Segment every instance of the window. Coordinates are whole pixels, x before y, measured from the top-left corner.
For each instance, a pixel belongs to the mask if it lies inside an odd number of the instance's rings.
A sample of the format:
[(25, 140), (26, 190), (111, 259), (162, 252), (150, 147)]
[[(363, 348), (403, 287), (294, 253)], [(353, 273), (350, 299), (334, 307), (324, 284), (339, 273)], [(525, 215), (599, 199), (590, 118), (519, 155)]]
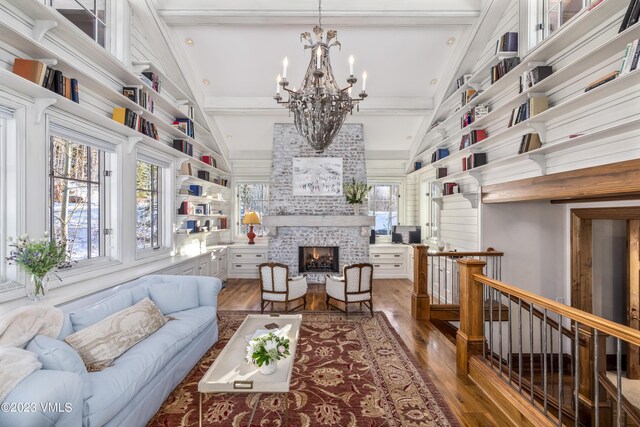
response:
[(530, 14), (536, 19), (530, 20), (534, 27), (530, 45), (531, 48), (556, 31), (580, 12), (585, 7), (589, 6), (593, 0), (539, 0), (536, 2), (531, 2), (531, 7)]
[[(246, 235), (249, 231), (249, 225), (242, 225), (242, 219), (247, 212), (257, 212), (262, 219), (267, 212), (268, 204), (268, 184), (257, 184), (240, 184), (236, 187), (238, 202), (238, 209), (237, 224), (238, 236)], [(261, 225), (256, 225), (253, 229), (257, 236), (264, 236), (264, 230)]]
[(137, 162), (136, 185), (136, 246), (138, 251), (146, 249), (157, 249), (161, 246), (160, 239), (161, 205), (160, 201), (161, 193), (160, 189), (161, 181), (161, 168), (154, 164), (139, 160)]
[(104, 256), (104, 245), (101, 230), (105, 230), (103, 213), (105, 208), (103, 181), (105, 153), (100, 149), (54, 135), (50, 137), (49, 202), (49, 210), (51, 237), (68, 243), (71, 260), (76, 261), (91, 259)]
[(395, 184), (377, 184), (372, 186), (368, 196), (369, 210), (369, 215), (375, 217), (375, 224), (374, 228), (376, 236), (390, 236), (394, 225), (398, 225), (398, 213), (399, 185)]
[[(6, 175), (7, 171), (6, 140), (6, 123), (4, 117), (0, 114), (0, 212), (7, 212), (6, 205), (6, 198), (7, 180)], [(7, 252), (7, 240), (9, 236), (7, 234), (7, 225), (3, 219), (0, 223), (0, 284), (4, 282), (6, 277), (6, 266), (7, 264), (5, 259)], [(5, 214), (2, 218), (6, 218)]]
[(103, 47), (106, 47), (106, 38), (107, 25), (106, 21), (107, 7), (107, 0), (50, 0), (50, 5), (54, 8), (85, 33)]

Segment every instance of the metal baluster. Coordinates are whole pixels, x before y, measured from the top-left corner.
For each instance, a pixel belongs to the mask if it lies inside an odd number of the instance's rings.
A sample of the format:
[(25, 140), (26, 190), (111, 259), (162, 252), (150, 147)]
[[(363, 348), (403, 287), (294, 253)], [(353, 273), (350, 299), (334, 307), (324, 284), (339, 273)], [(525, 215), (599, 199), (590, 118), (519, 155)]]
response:
[[(438, 289), (439, 297), (438, 295), (439, 304), (442, 304), (442, 287), (441, 266), (441, 256), (437, 256), (438, 262), (438, 270), (437, 274), (438, 280)], [(446, 304), (446, 300), (445, 298), (445, 302)]]
[(519, 348), (518, 359), (519, 363), (518, 384), (518, 390), (521, 395), (522, 393), (522, 381), (523, 357), (522, 353), (523, 349), (522, 342), (522, 299), (519, 298), (518, 301), (519, 312), (518, 327), (518, 334)]
[(512, 361), (513, 357), (512, 350), (512, 310), (511, 295), (509, 294), (507, 295), (508, 309), (508, 317), (509, 315), (508, 324), (508, 329), (509, 327), (508, 334), (508, 370), (509, 382), (511, 385), (512, 379)]
[(559, 342), (558, 365), (559, 387), (559, 396), (558, 400), (559, 402), (558, 421), (558, 425), (562, 427), (563, 403), (563, 343), (562, 324), (563, 318), (561, 314), (559, 317), (558, 329), (559, 331)]
[[(448, 283), (447, 266), (448, 262), (446, 258), (444, 261), (444, 274), (442, 274), (444, 277), (444, 294), (445, 304), (449, 304), (448, 297), (448, 291), (447, 293), (448, 287)], [(450, 302), (453, 303), (453, 301)]]
[(545, 321), (545, 327), (547, 327), (550, 335), (548, 339), (549, 347), (549, 356), (550, 372), (551, 382), (553, 385), (554, 373), (554, 367), (553, 354), (554, 356), (553, 347), (553, 337), (554, 331), (551, 325), (547, 325)]
[[(482, 335), (484, 340), (486, 340), (486, 324), (485, 303), (486, 299), (485, 297), (488, 287), (488, 286), (483, 284), (483, 289), (482, 310), (482, 330), (483, 334)], [(483, 360), (487, 361), (486, 360), (486, 347), (487, 347), (483, 341), (482, 352), (483, 350)]]
[(534, 402), (534, 365), (533, 350), (534, 340), (533, 335), (534, 337), (533, 322), (533, 304), (529, 302), (529, 319), (530, 341), (530, 392), (531, 402)]
[(593, 371), (595, 388), (594, 393), (595, 415), (595, 426), (599, 426), (599, 383), (598, 370), (599, 358), (598, 351), (599, 353), (598, 334), (598, 330), (594, 329), (593, 337), (594, 343), (594, 373)]
[(616, 351), (617, 371), (617, 426), (621, 426), (622, 419), (621, 415), (622, 411), (622, 380), (621, 375), (622, 375), (621, 352), (621, 342), (620, 338), (616, 338), (617, 347)]
[(547, 414), (548, 401), (547, 388), (547, 326), (547, 309), (544, 309), (543, 322), (541, 323), (542, 335), (541, 333), (543, 345), (542, 347), (543, 351), (543, 393), (544, 411), (545, 417)]
[(503, 330), (502, 307), (503, 296), (502, 291), (499, 291), (498, 296), (498, 323), (499, 327), (498, 331), (499, 345), (499, 359), (498, 357), (499, 365), (499, 375), (502, 376), (502, 369), (503, 349), (502, 328)]
[(434, 260), (433, 256), (428, 256), (429, 262), (429, 270), (431, 274), (431, 297), (435, 302), (434, 287)]
[(575, 382), (574, 391), (574, 395), (575, 415), (576, 425), (579, 425), (579, 396), (580, 392), (579, 385), (580, 378), (579, 363), (579, 325), (576, 320), (574, 323), (575, 330), (574, 347), (574, 356), (573, 360), (574, 368), (574, 378)]
[(493, 353), (494, 355), (493, 348), (493, 290), (494, 289), (490, 288), (489, 293), (489, 333), (490, 349), (489, 347), (490, 353), (490, 365), (493, 369)]

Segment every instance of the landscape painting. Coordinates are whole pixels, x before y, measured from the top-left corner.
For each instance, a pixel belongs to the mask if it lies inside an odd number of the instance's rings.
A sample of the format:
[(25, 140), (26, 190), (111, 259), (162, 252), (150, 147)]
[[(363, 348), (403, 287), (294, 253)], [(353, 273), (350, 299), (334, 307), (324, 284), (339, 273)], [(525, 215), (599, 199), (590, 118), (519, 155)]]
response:
[(341, 196), (343, 193), (343, 158), (305, 158), (293, 157), (293, 172), (292, 176), (294, 196)]

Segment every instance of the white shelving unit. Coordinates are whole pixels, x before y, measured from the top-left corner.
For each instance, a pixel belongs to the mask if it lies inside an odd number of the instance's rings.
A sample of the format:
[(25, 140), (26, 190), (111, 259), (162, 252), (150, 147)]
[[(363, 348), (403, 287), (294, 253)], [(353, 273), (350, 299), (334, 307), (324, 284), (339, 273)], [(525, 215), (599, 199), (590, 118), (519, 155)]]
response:
[[(7, 0), (8, 4), (25, 13), (34, 20), (32, 30), (27, 24), (21, 29), (17, 29), (4, 22), (0, 22), (0, 39), (20, 52), (20, 57), (39, 59), (69, 77), (78, 79), (80, 89), (80, 103), (74, 102), (49, 90), (20, 77), (5, 69), (0, 69), (0, 84), (8, 90), (33, 99), (37, 110), (37, 123), (41, 122), (47, 109), (53, 106), (58, 109), (125, 137), (126, 151), (131, 154), (136, 145), (144, 145), (176, 158), (179, 166), (189, 161), (196, 170), (207, 170), (213, 178), (224, 179), (229, 176), (227, 160), (223, 157), (215, 140), (203, 124), (193, 119), (196, 138), (191, 138), (168, 122), (164, 114), (170, 117), (186, 117), (179, 105), (188, 104), (195, 105), (194, 100), (154, 64), (133, 63), (132, 70), (95, 42), (53, 8), (37, 1)], [(85, 90), (101, 98), (113, 107), (128, 108), (156, 126), (163, 136), (173, 139), (187, 140), (201, 155), (209, 155), (216, 159), (217, 167), (211, 166), (197, 158), (178, 151), (169, 145), (112, 120), (111, 115), (82, 104), (82, 95)], [(228, 188), (211, 182), (201, 180), (194, 176), (177, 176), (176, 210), (184, 200), (215, 205), (215, 211), (224, 211), (221, 215), (198, 216), (194, 215), (176, 217), (180, 224), (189, 219), (214, 219), (227, 217), (228, 211)], [(138, 75), (146, 69), (159, 74), (162, 86), (160, 92), (147, 88), (155, 106), (154, 113), (144, 108), (122, 94), (122, 86), (144, 86)], [(91, 57), (92, 63), (79, 61), (50, 41), (49, 33)], [(193, 183), (207, 187), (207, 195), (200, 197), (179, 194), (180, 187)], [(210, 233), (220, 233), (229, 231), (225, 229), (196, 234), (204, 238)]]

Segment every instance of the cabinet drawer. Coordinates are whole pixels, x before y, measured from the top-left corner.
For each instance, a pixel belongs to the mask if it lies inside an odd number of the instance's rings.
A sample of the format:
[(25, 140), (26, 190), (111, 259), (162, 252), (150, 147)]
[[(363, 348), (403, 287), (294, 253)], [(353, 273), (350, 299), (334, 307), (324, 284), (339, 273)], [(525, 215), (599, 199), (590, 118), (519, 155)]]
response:
[(258, 272), (258, 267), (259, 263), (247, 263), (243, 262), (243, 263), (236, 262), (232, 260), (231, 265), (231, 270), (237, 272)]
[(257, 262), (259, 263), (266, 262), (267, 255), (264, 253), (235, 252), (234, 252), (231, 255), (231, 262), (234, 263), (238, 262), (243, 263), (250, 263)]
[(400, 261), (404, 262), (405, 254), (401, 253), (371, 253), (370, 256), (371, 262), (383, 262), (381, 261), (389, 262)]
[(374, 274), (376, 271), (383, 272), (404, 272), (405, 266), (406, 265), (402, 262), (392, 263), (383, 263), (373, 262), (374, 270)]

